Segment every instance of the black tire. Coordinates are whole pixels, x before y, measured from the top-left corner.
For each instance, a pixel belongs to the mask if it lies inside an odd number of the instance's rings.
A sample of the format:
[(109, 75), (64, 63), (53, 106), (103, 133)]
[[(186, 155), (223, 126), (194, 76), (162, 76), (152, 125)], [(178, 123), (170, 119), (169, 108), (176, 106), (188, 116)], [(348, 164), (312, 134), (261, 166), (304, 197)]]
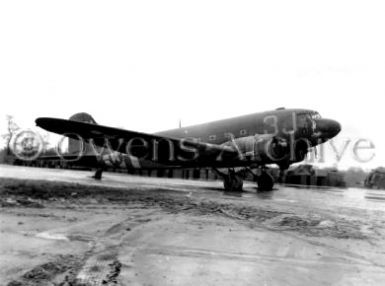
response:
[(103, 168), (98, 168), (95, 173), (93, 177), (93, 178), (97, 180), (101, 180), (102, 178)]
[(243, 180), (238, 176), (226, 176), (224, 179), (224, 187), (225, 191), (230, 192), (242, 192), (243, 188)]
[(258, 187), (258, 191), (269, 191), (273, 190), (274, 182), (274, 178), (270, 174), (266, 172), (262, 172), (262, 173), (257, 179)]

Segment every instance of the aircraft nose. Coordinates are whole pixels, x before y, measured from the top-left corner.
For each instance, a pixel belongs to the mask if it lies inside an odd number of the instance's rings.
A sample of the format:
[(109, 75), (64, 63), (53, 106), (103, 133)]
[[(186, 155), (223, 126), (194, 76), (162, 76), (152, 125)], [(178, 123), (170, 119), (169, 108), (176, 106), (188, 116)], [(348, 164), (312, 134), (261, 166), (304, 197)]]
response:
[(340, 123), (334, 120), (330, 119), (318, 119), (316, 122), (316, 132), (319, 132), (321, 136), (325, 138), (325, 139), (329, 139), (334, 137), (341, 131), (341, 127)]

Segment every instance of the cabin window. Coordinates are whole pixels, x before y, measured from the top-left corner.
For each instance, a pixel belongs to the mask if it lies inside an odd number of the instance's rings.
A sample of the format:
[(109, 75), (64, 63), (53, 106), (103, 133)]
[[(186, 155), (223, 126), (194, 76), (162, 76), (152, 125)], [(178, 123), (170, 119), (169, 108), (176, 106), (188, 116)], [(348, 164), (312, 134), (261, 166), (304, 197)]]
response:
[(226, 139), (230, 140), (234, 138), (233, 134), (229, 132), (228, 132), (224, 133), (225, 140)]
[(247, 130), (243, 129), (241, 130), (240, 131), (240, 135), (243, 136), (247, 135)]
[(193, 142), (200, 142), (201, 140), (201, 138), (189, 137), (184, 138), (185, 140)]
[(192, 141), (195, 142), (201, 142), (201, 138), (192, 138)]
[(216, 140), (216, 135), (210, 135), (209, 138), (210, 141), (212, 141)]

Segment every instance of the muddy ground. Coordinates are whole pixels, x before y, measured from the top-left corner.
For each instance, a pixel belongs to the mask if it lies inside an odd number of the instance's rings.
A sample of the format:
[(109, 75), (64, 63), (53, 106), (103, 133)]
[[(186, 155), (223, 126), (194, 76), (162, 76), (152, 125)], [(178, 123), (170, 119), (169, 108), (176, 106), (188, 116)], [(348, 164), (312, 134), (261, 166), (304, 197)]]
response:
[(0, 285), (235, 285), (350, 285), (354, 284), (379, 285), (385, 280), (384, 213), (380, 207), (368, 209), (355, 206), (334, 208), (315, 204), (311, 201), (296, 203), (290, 200), (272, 200), (265, 197), (242, 197), (223, 193), (211, 185), (201, 185), (198, 192), (192, 184), (181, 187), (173, 183), (154, 181), (152, 187), (143, 188), (139, 177), (136, 185), (110, 187), (58, 181), (30, 180), (2, 178), (0, 182), (0, 218), (1, 222), (0, 255)]

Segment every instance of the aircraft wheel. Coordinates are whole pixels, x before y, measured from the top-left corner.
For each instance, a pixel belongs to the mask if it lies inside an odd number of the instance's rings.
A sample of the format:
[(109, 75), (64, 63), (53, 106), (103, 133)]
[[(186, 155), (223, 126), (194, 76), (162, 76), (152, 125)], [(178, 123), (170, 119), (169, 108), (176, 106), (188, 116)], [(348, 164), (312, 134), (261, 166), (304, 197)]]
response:
[(232, 192), (242, 192), (243, 185), (243, 181), (239, 176), (235, 175), (231, 176), (226, 176), (224, 179), (224, 187), (225, 191)]
[(102, 178), (103, 168), (98, 168), (95, 173), (93, 177), (93, 178), (97, 180), (101, 180)]
[(273, 189), (274, 183), (274, 178), (267, 172), (262, 172), (262, 174), (257, 178), (258, 190), (259, 191), (270, 191)]

